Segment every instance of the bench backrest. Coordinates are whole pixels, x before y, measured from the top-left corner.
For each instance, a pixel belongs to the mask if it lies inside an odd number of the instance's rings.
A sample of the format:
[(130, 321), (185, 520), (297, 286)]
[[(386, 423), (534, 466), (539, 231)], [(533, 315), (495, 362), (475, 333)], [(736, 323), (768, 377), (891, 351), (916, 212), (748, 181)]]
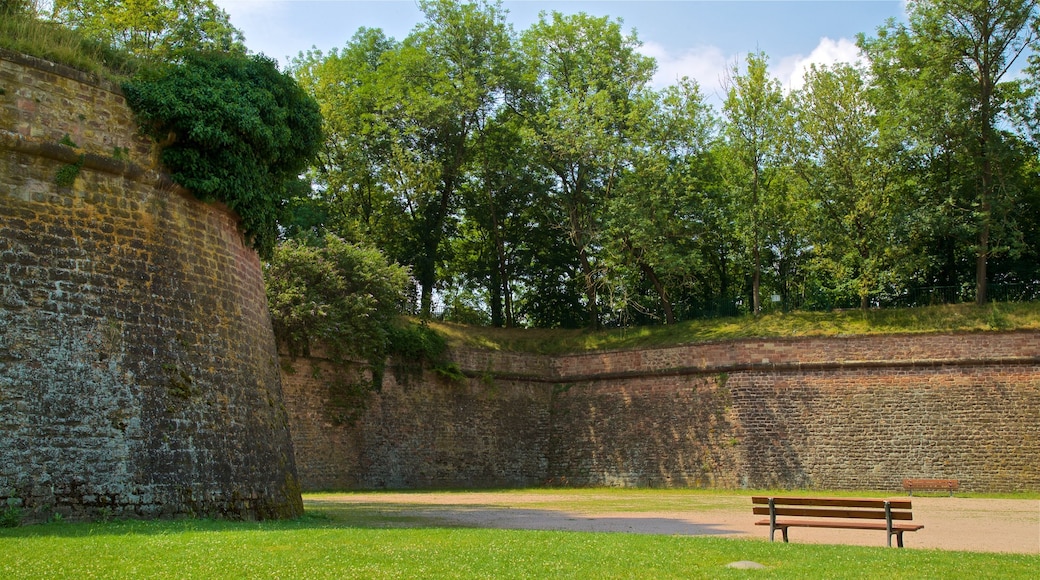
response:
[[(752, 498), (754, 515), (765, 515), (826, 518), (877, 519), (885, 520), (890, 516), (892, 520), (912, 520), (911, 501), (906, 499), (827, 498), (791, 497), (775, 497), (757, 496)], [(770, 511), (770, 500), (772, 499), (773, 515)], [(886, 503), (889, 509), (886, 514)]]

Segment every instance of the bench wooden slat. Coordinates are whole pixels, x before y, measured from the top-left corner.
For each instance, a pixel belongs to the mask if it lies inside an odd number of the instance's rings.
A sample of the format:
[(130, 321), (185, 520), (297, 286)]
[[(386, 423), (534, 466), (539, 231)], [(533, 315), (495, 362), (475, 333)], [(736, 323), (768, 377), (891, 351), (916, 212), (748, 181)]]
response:
[[(824, 521), (802, 520), (786, 520), (777, 518), (776, 523), (777, 527), (803, 527), (826, 528), (853, 529), (876, 530), (887, 530), (887, 525), (882, 523), (860, 522), (846, 522)], [(913, 524), (899, 523), (893, 525), (893, 529), (905, 531), (916, 531), (925, 527), (921, 524)], [(770, 526), (770, 519), (755, 521), (755, 525)]]
[[(911, 509), (913, 501), (902, 498), (883, 499), (861, 498), (822, 498), (800, 497), (773, 497), (774, 505), (802, 505), (873, 508), (884, 509), (884, 505), (887, 500), (892, 509)], [(752, 503), (768, 505), (770, 497), (765, 496), (752, 496)]]
[[(882, 510), (859, 510), (824, 508), (817, 509), (809, 508), (778, 507), (774, 508), (776, 516), (793, 516), (861, 519), (873, 519), (886, 520), (886, 513)], [(892, 520), (912, 520), (912, 512), (891, 510)], [(754, 507), (752, 512), (756, 515), (770, 515), (769, 507)]]

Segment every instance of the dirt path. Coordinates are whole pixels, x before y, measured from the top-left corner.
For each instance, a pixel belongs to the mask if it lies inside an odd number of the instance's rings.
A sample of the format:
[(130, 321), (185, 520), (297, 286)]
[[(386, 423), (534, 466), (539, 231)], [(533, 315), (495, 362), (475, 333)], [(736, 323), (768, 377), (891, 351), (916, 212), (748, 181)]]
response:
[[(644, 493), (627, 498), (624, 494), (609, 493), (605, 495), (519, 491), (514, 492), (430, 493), (357, 493), (308, 497), (304, 503), (310, 507), (344, 511), (343, 517), (362, 517), (376, 525), (396, 526), (441, 525), (513, 529), (560, 530), (768, 538), (768, 528), (753, 524), (760, 517), (752, 515), (748, 496), (683, 495), (665, 496), (664, 502)], [(914, 521), (925, 525), (923, 530), (905, 535), (906, 547), (993, 552), (1040, 554), (1040, 501), (933, 497), (914, 497)], [(798, 528), (788, 532), (793, 543), (832, 543), (884, 546), (886, 542), (884, 532)]]

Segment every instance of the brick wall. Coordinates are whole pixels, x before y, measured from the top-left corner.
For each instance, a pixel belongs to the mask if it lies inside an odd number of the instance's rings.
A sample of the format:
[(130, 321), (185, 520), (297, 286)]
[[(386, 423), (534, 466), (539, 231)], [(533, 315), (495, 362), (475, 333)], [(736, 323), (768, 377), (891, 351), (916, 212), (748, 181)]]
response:
[(304, 373), (284, 378), (294, 437), (298, 450), (321, 437), (340, 437), (342, 459), (323, 463), (324, 480), (312, 475), (313, 460), (302, 452), (297, 455), (304, 486), (357, 488), (553, 484), (638, 486), (795, 487), (898, 490), (903, 477), (957, 478), (966, 491), (1040, 490), (1040, 337), (1038, 332), (981, 332), (977, 333), (725, 341), (642, 351), (611, 352), (554, 357), (458, 349), (452, 357), (471, 378), (463, 385), (445, 385), (430, 375), (404, 386), (393, 383), (371, 396), (373, 407), (355, 426), (338, 426), (300, 416), (298, 405), (320, 410), (327, 398), (322, 381)]
[[(204, 204), (168, 182), (155, 167), (150, 143), (137, 136), (132, 117), (116, 87), (83, 74), (31, 58), (0, 52), (0, 506), (11, 499), (33, 520), (59, 513), (68, 518), (194, 515), (245, 518), (295, 516), (302, 510), (259, 259), (238, 233), (236, 216), (221, 207)], [(71, 183), (59, 186), (58, 173), (77, 164)]]
[(446, 382), (430, 372), (419, 376), (389, 370), (379, 391), (369, 395), (367, 411), (355, 423), (338, 423), (339, 410), (331, 402), (331, 391), (345, 374), (348, 381), (358, 380), (357, 369), (340, 370), (326, 360), (282, 357), (283, 383), (301, 483), (308, 490), (366, 488), (510, 487), (539, 485), (545, 480), (551, 389), (515, 381), (474, 379), (462, 383)]

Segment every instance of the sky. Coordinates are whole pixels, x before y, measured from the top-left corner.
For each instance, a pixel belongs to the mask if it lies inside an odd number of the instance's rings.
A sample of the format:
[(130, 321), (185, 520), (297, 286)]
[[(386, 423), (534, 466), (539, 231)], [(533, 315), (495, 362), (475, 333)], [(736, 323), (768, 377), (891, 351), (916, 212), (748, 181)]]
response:
[[(621, 19), (627, 32), (635, 29), (644, 53), (657, 59), (658, 69), (652, 84), (659, 89), (686, 75), (698, 81), (706, 95), (718, 97), (725, 74), (749, 52), (761, 50), (769, 56), (770, 70), (786, 89), (801, 89), (803, 72), (813, 63), (824, 64), (857, 60), (856, 37), (859, 32), (871, 36), (890, 18), (905, 19), (904, 0), (613, 0), (569, 0), (550, 2), (539, 0), (506, 0), (507, 20), (519, 33), (537, 21), (540, 11), (580, 12)], [(248, 49), (287, 63), (289, 58), (314, 47), (324, 51), (345, 45), (360, 27), (377, 28), (400, 41), (424, 18), (415, 0), (215, 0), (229, 15), (232, 24), (244, 32)]]

